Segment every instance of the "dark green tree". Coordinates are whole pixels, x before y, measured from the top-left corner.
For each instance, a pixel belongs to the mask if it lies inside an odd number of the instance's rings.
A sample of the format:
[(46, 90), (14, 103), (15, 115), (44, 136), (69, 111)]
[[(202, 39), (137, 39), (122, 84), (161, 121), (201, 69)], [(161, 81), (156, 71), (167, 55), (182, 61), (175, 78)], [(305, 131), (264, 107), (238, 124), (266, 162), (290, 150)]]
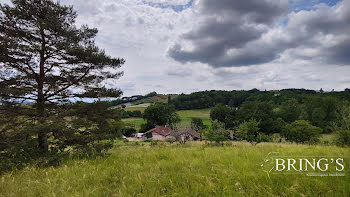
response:
[(216, 120), (219, 122), (223, 123), (225, 126), (225, 128), (232, 128), (235, 124), (235, 110), (221, 104), (217, 104), (214, 108), (212, 108), (210, 112), (210, 116), (211, 120)]
[(166, 104), (167, 103), (155, 103), (146, 108), (144, 112), (143, 117), (147, 122), (145, 128), (146, 129), (151, 128), (158, 125), (158, 126), (162, 126), (167, 125), (171, 127), (174, 127), (176, 123), (180, 121), (180, 117), (179, 116), (176, 112), (174, 106)]
[(271, 138), (267, 135), (258, 131), (260, 130), (259, 126), (259, 122), (253, 119), (252, 120), (246, 121), (240, 124), (237, 128), (235, 135), (239, 140), (245, 140), (255, 145), (258, 143), (263, 142), (267, 142), (271, 140)]
[(128, 128), (123, 128), (122, 131), (123, 135), (127, 137), (131, 137), (133, 133), (134, 135), (136, 133), (136, 129), (134, 128), (126, 127)]
[(297, 120), (300, 114), (299, 104), (297, 100), (295, 99), (291, 99), (286, 101), (281, 104), (281, 110), (280, 114), (284, 121), (288, 122), (289, 123), (293, 122), (293, 121)]
[(336, 144), (340, 146), (350, 146), (350, 107), (344, 107), (341, 111), (341, 116), (338, 121), (333, 124), (333, 130), (336, 134), (337, 138), (336, 139)]
[(206, 128), (206, 125), (204, 125), (203, 120), (200, 118), (191, 118), (191, 129), (196, 130), (194, 131), (198, 131), (202, 129)]
[[(121, 91), (104, 87), (102, 82), (109, 79), (118, 79), (123, 73), (117, 69), (124, 63), (124, 59), (112, 58), (94, 44), (94, 38), (98, 31), (85, 25), (80, 28), (76, 28), (75, 21), (77, 15), (71, 6), (65, 6), (50, 0), (12, 0), (13, 6), (0, 4), (0, 97), (10, 103), (8, 108), (15, 109), (20, 103), (29, 102), (34, 102), (33, 108), (36, 112), (30, 112), (25, 114), (28, 120), (41, 125), (45, 125), (50, 116), (58, 113), (57, 105), (66, 102), (72, 97), (81, 98), (120, 97)], [(48, 135), (51, 131), (46, 127), (38, 127), (37, 133), (39, 148), (43, 151), (47, 151), (49, 146)], [(22, 113), (22, 110), (12, 110), (11, 113)]]
[[(59, 121), (50, 120), (47, 124), (51, 125), (50, 127), (56, 128), (58, 129), (53, 130), (53, 136), (55, 140), (51, 143), (57, 147), (62, 151), (69, 146), (73, 148), (74, 150), (83, 154), (88, 154), (88, 156), (93, 156), (102, 152), (112, 147), (112, 142), (99, 142), (102, 140), (111, 140), (122, 137), (124, 125), (122, 121), (120, 121), (120, 115), (118, 109), (111, 109), (107, 102), (98, 101), (91, 103), (80, 102), (69, 104), (62, 106), (64, 112), (54, 117), (55, 119), (59, 119)], [(53, 124), (60, 125), (59, 128)]]
[(274, 117), (273, 110), (273, 106), (274, 105), (269, 102), (245, 102), (237, 112), (237, 117), (241, 122), (249, 120), (254, 119), (260, 122), (259, 126), (262, 133), (269, 134), (276, 132), (277, 132), (278, 129), (274, 128), (276, 124)]
[(326, 112), (321, 108), (315, 108), (312, 113), (311, 119), (313, 124), (316, 126), (323, 128), (324, 128), (326, 123), (325, 119), (326, 117)]
[[(14, 168), (22, 168), (29, 164), (41, 166), (54, 165), (59, 165), (63, 156), (67, 155), (67, 147), (73, 153), (82, 156), (103, 156), (106, 152), (113, 144), (113, 140), (122, 136), (122, 129), (125, 125), (120, 120), (120, 115), (118, 109), (110, 109), (107, 102), (97, 102), (91, 103), (78, 102), (60, 105), (61, 113), (49, 115), (43, 124), (39, 124), (35, 121), (27, 121), (25, 116), (16, 117), (16, 114), (9, 116), (0, 115), (0, 173), (6, 170), (10, 170)], [(48, 130), (51, 132), (48, 134), (50, 146), (50, 150), (43, 154), (39, 148), (38, 150), (37, 133), (38, 130)], [(23, 110), (34, 110), (30, 104), (17, 109)]]
[(301, 143), (309, 141), (317, 141), (322, 131), (322, 129), (318, 127), (311, 125), (308, 121), (302, 120), (297, 120), (290, 124), (287, 124), (281, 134), (282, 136), (286, 138), (286, 140), (294, 142)]

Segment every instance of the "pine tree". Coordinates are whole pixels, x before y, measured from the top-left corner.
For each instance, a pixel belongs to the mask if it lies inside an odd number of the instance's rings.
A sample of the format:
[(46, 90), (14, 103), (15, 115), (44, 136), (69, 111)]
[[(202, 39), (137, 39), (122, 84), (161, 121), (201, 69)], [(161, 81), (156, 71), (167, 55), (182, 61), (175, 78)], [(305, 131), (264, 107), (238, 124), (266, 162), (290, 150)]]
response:
[[(12, 112), (21, 112), (14, 110), (19, 103), (34, 102), (35, 113), (31, 112), (31, 121), (43, 124), (51, 114), (56, 113), (55, 108), (59, 104), (69, 101), (69, 98), (85, 98), (118, 97), (122, 94), (119, 89), (108, 89), (103, 85), (105, 80), (117, 79), (124, 73), (117, 70), (122, 66), (126, 60), (119, 58), (113, 58), (105, 54), (104, 50), (99, 49), (95, 44), (94, 39), (98, 30), (85, 25), (79, 28), (75, 26), (76, 13), (71, 6), (67, 6), (48, 0), (12, 0), (13, 6), (0, 4), (0, 98), (11, 104)], [(38, 129), (37, 132), (39, 148), (43, 151), (48, 151), (47, 129)]]

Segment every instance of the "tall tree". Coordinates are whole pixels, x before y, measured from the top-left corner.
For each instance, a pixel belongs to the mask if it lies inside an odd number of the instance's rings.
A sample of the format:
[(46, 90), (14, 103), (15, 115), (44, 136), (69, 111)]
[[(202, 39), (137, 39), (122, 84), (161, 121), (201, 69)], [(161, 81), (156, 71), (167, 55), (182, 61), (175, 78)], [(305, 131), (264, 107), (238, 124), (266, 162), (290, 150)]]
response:
[(216, 106), (212, 108), (210, 112), (210, 116), (211, 120), (216, 120), (219, 122), (224, 124), (225, 126), (225, 128), (231, 128), (235, 126), (235, 110), (221, 104), (217, 104)]
[[(121, 91), (117, 89), (108, 89), (103, 85), (105, 80), (118, 79), (123, 73), (118, 70), (125, 61), (119, 58), (113, 58), (105, 54), (104, 50), (99, 49), (95, 44), (94, 38), (99, 30), (84, 25), (78, 29), (75, 25), (76, 13), (71, 6), (65, 6), (50, 0), (12, 0), (12, 6), (0, 4), (0, 97), (13, 104), (28, 102), (35, 102), (36, 111), (32, 115), (32, 119), (37, 122), (43, 124), (53, 111), (51, 107), (58, 103), (66, 102), (70, 98), (84, 98), (117, 97), (121, 96)], [(37, 130), (39, 148), (44, 151), (48, 150), (47, 130)]]
[(174, 106), (166, 104), (167, 103), (155, 103), (146, 108), (144, 112), (143, 117), (147, 122), (147, 128), (144, 129), (146, 129), (151, 128), (158, 125), (158, 126), (162, 126), (167, 125), (173, 128), (177, 122), (178, 123), (180, 121), (180, 117), (179, 116), (176, 112)]

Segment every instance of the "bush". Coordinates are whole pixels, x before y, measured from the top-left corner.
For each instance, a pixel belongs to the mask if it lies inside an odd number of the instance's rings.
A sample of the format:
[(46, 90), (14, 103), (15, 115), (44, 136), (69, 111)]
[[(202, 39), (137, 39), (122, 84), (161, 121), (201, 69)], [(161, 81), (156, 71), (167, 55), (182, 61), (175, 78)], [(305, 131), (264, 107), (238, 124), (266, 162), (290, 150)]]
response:
[(256, 138), (258, 134), (259, 129), (260, 130), (259, 126), (259, 122), (253, 119), (253, 120), (246, 121), (240, 124), (237, 129), (236, 133), (236, 137), (240, 140), (245, 140), (249, 142), (256, 141)]
[(203, 124), (203, 120), (200, 118), (191, 118), (191, 129), (196, 130), (194, 131), (198, 131), (202, 129), (204, 129), (207, 127)]
[(109, 149), (111, 149), (113, 146), (113, 141), (109, 140), (104, 140), (106, 141), (98, 141), (92, 142), (86, 145), (76, 148), (74, 152), (75, 153), (74, 156), (91, 158), (102, 157), (106, 156)]
[(341, 112), (341, 117), (337, 124), (334, 124), (333, 130), (336, 134), (337, 135), (336, 144), (339, 146), (350, 146), (350, 126), (349, 128), (350, 122), (350, 107), (346, 108), (343, 108)]
[(292, 123), (286, 125), (282, 132), (282, 136), (286, 138), (286, 140), (299, 143), (303, 143), (308, 141), (311, 142), (316, 142), (318, 139), (322, 131), (322, 129), (318, 127), (311, 125), (308, 121), (304, 120), (297, 120)]
[(7, 149), (0, 152), (0, 175), (4, 172), (9, 171), (16, 169), (22, 169), (28, 165), (34, 165), (39, 167), (43, 167), (56, 166), (60, 165), (62, 161), (68, 154), (68, 152), (60, 152), (57, 148), (53, 147), (50, 148), (50, 151), (44, 153), (37, 149), (38, 144), (37, 143), (37, 139), (33, 138), (33, 139), (15, 144)]
[(272, 140), (272, 138), (271, 137), (263, 133), (259, 132), (260, 128), (259, 127), (259, 122), (258, 122), (254, 119), (251, 120), (246, 122), (241, 123), (238, 127), (236, 133), (236, 137), (240, 140), (245, 140), (249, 142), (256, 142), (254, 143), (267, 142)]
[(132, 135), (132, 134), (136, 133), (136, 129), (134, 128), (126, 127), (128, 128), (123, 128), (122, 130), (122, 134), (127, 137), (131, 137)]
[(205, 138), (206, 139), (212, 142), (220, 143), (223, 141), (227, 140), (227, 136), (229, 135), (229, 132), (225, 129), (224, 124), (220, 123), (216, 121), (214, 121), (210, 127), (206, 129), (205, 128), (202, 132)]
[(270, 137), (270, 136), (263, 133), (259, 133), (257, 137), (256, 138), (256, 142), (259, 143), (264, 142), (268, 142), (272, 141), (272, 137)]
[(350, 130), (341, 130), (336, 133), (337, 135), (336, 144), (339, 146), (350, 146)]

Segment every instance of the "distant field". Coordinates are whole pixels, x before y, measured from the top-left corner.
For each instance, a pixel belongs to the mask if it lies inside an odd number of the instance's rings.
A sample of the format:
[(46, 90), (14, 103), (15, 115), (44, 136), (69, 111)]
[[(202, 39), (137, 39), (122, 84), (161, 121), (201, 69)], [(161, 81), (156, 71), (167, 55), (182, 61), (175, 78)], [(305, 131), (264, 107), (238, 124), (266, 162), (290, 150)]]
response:
[[(189, 127), (191, 122), (191, 118), (194, 117), (201, 118), (203, 121), (205, 125), (210, 125), (210, 109), (202, 109), (198, 110), (183, 110), (177, 111), (181, 119), (181, 122), (177, 124), (180, 128)], [(127, 119), (123, 119), (123, 121), (134, 126), (135, 126), (136, 129), (140, 129), (141, 124), (145, 123), (145, 121), (141, 118), (129, 118)], [(146, 107), (140, 107), (137, 105), (135, 106), (126, 108), (126, 110), (131, 111), (139, 110), (143, 112), (144, 111)]]
[(179, 127), (189, 127), (191, 122), (191, 118), (197, 117), (195, 118), (200, 118), (202, 119), (204, 124), (206, 125), (210, 125), (210, 109), (200, 109), (198, 110), (183, 110), (177, 111), (181, 119), (181, 122), (179, 123)]
[(138, 105), (138, 104), (149, 103), (153, 103), (158, 102), (167, 103), (168, 101), (168, 96), (170, 96), (173, 100), (173, 98), (177, 97), (177, 95), (167, 95), (157, 94), (156, 96), (150, 97), (136, 101), (133, 102), (133, 104)]
[(137, 111), (137, 110), (142, 112), (143, 113), (146, 108), (151, 104), (149, 103), (143, 103), (145, 104), (133, 105), (125, 108), (126, 111)]
[(188, 118), (195, 117), (203, 119), (210, 119), (210, 109), (200, 109), (196, 110), (183, 110), (177, 111), (177, 112), (181, 118)]
[(144, 119), (140, 118), (128, 118), (126, 119), (122, 119), (122, 120), (126, 125), (126, 126), (134, 128), (137, 130), (139, 130), (142, 124), (146, 123), (146, 122)]
[[(15, 196), (163, 196), (303, 196), (349, 196), (349, 185), (350, 181), (349, 168), (346, 168), (346, 177), (310, 177), (298, 174), (278, 174), (271, 175), (269, 179), (266, 173), (260, 168), (260, 164), (269, 152), (278, 152), (282, 155), (292, 155), (349, 156), (349, 148), (342, 148), (331, 146), (309, 146), (303, 145), (266, 143), (253, 146), (248, 143), (233, 143), (229, 145), (218, 147), (209, 147), (201, 143), (195, 143), (182, 145), (176, 144), (172, 145), (164, 144), (152, 146), (148, 143), (131, 143), (125, 144), (120, 142), (120, 146), (113, 149), (111, 156), (106, 158), (90, 159), (68, 160), (59, 168), (40, 168), (30, 167), (20, 171), (11, 172), (0, 177), (0, 196), (10, 197)], [(349, 162), (349, 158), (345, 158), (345, 163)]]

